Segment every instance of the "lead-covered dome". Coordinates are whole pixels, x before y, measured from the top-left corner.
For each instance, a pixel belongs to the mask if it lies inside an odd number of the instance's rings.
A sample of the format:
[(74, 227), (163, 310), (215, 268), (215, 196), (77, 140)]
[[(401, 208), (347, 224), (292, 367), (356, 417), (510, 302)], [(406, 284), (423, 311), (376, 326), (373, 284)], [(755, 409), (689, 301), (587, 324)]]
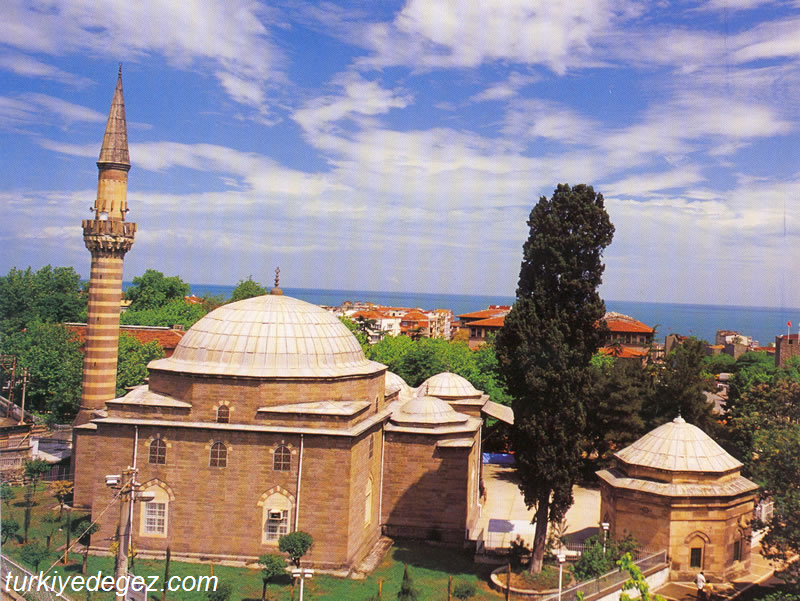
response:
[(480, 398), (483, 391), (476, 390), (470, 382), (460, 375), (450, 372), (443, 372), (430, 377), (423, 382), (418, 389), (418, 395), (427, 395), (445, 399), (457, 399)]
[(468, 422), (468, 417), (456, 412), (447, 402), (435, 397), (423, 396), (411, 399), (392, 413), (391, 422), (400, 426), (434, 428), (438, 426), (463, 424)]
[(719, 474), (739, 470), (743, 465), (730, 455), (710, 437), (699, 428), (686, 422), (680, 415), (672, 421), (661, 425), (614, 455), (624, 464), (674, 472), (698, 472)]
[(334, 315), (318, 306), (287, 296), (272, 294), (247, 299), (222, 306), (203, 317), (184, 335), (171, 357), (154, 361), (147, 366), (151, 369), (186, 373), (256, 377), (324, 377), (374, 374), (386, 368), (381, 364), (367, 360), (359, 343), (343, 323)]

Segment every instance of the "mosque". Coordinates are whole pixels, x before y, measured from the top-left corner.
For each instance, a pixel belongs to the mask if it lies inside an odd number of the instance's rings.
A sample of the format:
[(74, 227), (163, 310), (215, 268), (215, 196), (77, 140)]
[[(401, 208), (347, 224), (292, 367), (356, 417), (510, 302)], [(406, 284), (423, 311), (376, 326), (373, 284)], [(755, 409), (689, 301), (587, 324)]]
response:
[(480, 512), (482, 413), (512, 421), (510, 410), (491, 401), (462, 377), (447, 372), (431, 378), (415, 391), (383, 365), (366, 359), (358, 341), (335, 316), (314, 305), (283, 295), (277, 281), (270, 294), (225, 305), (206, 315), (187, 332), (170, 357), (150, 362), (148, 383), (114, 399), (123, 255), (132, 247), (137, 224), (127, 222), (127, 174), (130, 169), (120, 71), (99, 162), (99, 183), (94, 219), (83, 221), (84, 238), (92, 256), (83, 390), (80, 410), (74, 423), (75, 507), (90, 511), (102, 529), (92, 537), (92, 551), (107, 551), (115, 535), (118, 511), (103, 514), (117, 493), (106, 486), (106, 476), (134, 466), (139, 489), (149, 500), (133, 504), (130, 517), (137, 552), (161, 556), (169, 546), (173, 557), (206, 561), (254, 561), (259, 555), (276, 551), (280, 536), (297, 530), (311, 533), (315, 543), (305, 559), (318, 568), (350, 572), (387, 534), (463, 543)]

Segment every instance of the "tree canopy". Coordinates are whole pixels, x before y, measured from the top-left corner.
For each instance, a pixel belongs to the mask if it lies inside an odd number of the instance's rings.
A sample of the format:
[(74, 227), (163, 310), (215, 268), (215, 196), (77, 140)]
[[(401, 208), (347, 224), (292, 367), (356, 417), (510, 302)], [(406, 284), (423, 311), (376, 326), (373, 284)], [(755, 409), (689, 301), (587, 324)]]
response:
[(597, 291), (603, 275), (602, 251), (611, 243), (614, 230), (604, 206), (604, 198), (589, 186), (560, 184), (550, 199), (542, 196), (529, 215), (529, 239), (525, 242), (515, 303), (496, 339), (497, 356), (516, 415), (512, 434), (521, 488), (527, 505), (536, 509), (536, 528), (531, 564), (531, 571), (540, 572), (545, 551), (546, 531), (548, 522), (560, 522), (572, 502), (572, 486), (578, 478), (586, 415), (585, 398), (591, 358), (603, 340), (604, 329), (596, 326), (605, 313), (605, 306)]
[(143, 384), (148, 375), (147, 365), (150, 361), (165, 357), (163, 348), (155, 341), (144, 344), (131, 335), (125, 332), (120, 332), (118, 354), (116, 394), (119, 397), (127, 393), (127, 388)]
[(120, 315), (120, 324), (133, 325), (161, 326), (170, 327), (176, 325), (182, 325), (186, 330), (210, 311), (205, 304), (191, 304), (182, 298), (171, 300), (156, 308), (137, 310), (129, 309)]
[(65, 327), (59, 324), (35, 321), (28, 324), (25, 330), (16, 332), (2, 338), (0, 345), (2, 352), (16, 355), (19, 367), (29, 367), (30, 377), (26, 392), (26, 409), (48, 412), (58, 421), (71, 420), (79, 406), (81, 387), (83, 354), (80, 349), (81, 344), (76, 335)]
[(245, 280), (240, 280), (231, 295), (230, 302), (233, 302), (267, 294), (267, 289), (252, 279), (252, 274)]
[(71, 267), (52, 267), (48, 265), (35, 272), (29, 267), (24, 270), (12, 268), (7, 275), (0, 277), (0, 332), (7, 334), (20, 331), (33, 321), (49, 323), (78, 322), (86, 312), (87, 296), (83, 290), (78, 273)]
[(313, 544), (313, 539), (311, 535), (302, 531), (295, 531), (279, 538), (279, 551), (287, 553), (296, 567), (300, 568), (300, 561)]
[(162, 272), (148, 268), (143, 275), (132, 279), (132, 285), (125, 290), (124, 297), (132, 302), (128, 310), (135, 311), (160, 308), (172, 300), (183, 299), (190, 293), (190, 285), (177, 276), (166, 277)]
[(712, 412), (714, 405), (707, 400), (705, 392), (711, 389), (711, 382), (704, 370), (705, 360), (705, 343), (695, 338), (690, 338), (670, 352), (666, 358), (663, 368), (658, 371), (655, 390), (645, 407), (645, 418), (648, 431), (673, 419), (679, 414), (688, 422), (699, 427), (708, 433), (714, 432), (716, 427), (716, 419)]

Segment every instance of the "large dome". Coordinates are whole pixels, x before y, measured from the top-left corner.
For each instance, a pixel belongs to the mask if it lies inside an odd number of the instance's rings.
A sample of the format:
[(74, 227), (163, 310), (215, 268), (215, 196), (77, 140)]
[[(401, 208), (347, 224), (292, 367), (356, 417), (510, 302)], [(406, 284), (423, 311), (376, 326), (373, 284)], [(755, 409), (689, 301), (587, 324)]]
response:
[(730, 455), (710, 437), (699, 428), (686, 422), (680, 415), (672, 421), (659, 426), (629, 446), (614, 455), (625, 464), (675, 472), (725, 473), (740, 469), (743, 465)]
[(385, 369), (383, 365), (367, 360), (358, 341), (336, 316), (318, 306), (291, 297), (273, 294), (256, 297), (225, 305), (213, 311), (198, 321), (184, 336), (170, 358), (153, 361), (147, 366), (151, 369), (199, 374), (258, 377), (324, 377), (373, 374)]

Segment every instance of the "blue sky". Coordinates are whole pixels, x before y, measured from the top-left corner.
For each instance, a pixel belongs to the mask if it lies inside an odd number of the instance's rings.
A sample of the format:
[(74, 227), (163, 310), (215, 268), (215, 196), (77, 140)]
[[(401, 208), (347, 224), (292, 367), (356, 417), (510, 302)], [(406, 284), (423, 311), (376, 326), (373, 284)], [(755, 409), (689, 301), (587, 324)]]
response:
[(194, 283), (232, 284), (249, 275), (266, 283), (280, 264), (283, 286), (514, 295), (529, 209), (560, 182), (591, 184), (604, 195), (617, 235), (605, 254), (606, 269), (602, 293), (608, 299), (800, 307), (800, 0), (637, 1), (633, 0), (421, 0), (368, 2), (107, 0), (101, 8), (95, 0), (4, 0), (0, 25), (0, 273), (14, 266), (71, 265), (87, 277), (90, 261), (79, 230), (96, 194), (96, 161), (116, 78), (117, 64), (122, 61), (131, 158), (128, 219), (138, 222), (137, 239), (125, 262), (126, 280), (152, 267)]

